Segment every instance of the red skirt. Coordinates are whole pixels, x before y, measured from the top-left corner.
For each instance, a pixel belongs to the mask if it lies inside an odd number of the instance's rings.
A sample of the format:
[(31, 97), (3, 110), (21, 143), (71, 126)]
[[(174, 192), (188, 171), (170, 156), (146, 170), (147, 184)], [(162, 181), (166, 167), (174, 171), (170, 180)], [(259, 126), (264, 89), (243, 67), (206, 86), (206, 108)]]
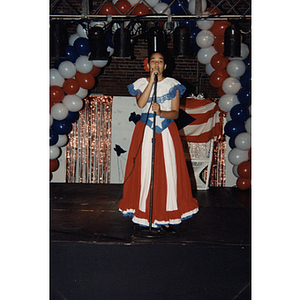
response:
[[(174, 120), (163, 132), (155, 134), (155, 153), (154, 166), (153, 191), (152, 227), (157, 228), (163, 225), (175, 225), (180, 224), (182, 220), (190, 218), (199, 211), (197, 200), (192, 197), (191, 185), (181, 141), (176, 124)], [(128, 155), (124, 180), (123, 193), (123, 197), (119, 205), (119, 210), (126, 216), (131, 216), (133, 222), (142, 226), (149, 226), (150, 195), (151, 185), (152, 143), (153, 130), (141, 122), (138, 122), (134, 131)]]

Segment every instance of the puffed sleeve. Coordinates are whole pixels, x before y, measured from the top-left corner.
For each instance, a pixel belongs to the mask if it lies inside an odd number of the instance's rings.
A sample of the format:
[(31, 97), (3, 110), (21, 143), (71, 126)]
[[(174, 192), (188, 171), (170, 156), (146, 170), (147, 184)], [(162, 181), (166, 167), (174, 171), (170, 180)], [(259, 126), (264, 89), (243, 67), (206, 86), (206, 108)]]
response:
[(133, 83), (127, 86), (129, 92), (132, 96), (136, 96), (138, 94), (142, 94), (142, 93), (145, 89), (147, 85), (147, 79), (145, 78), (140, 78)]
[(177, 80), (173, 78), (169, 78), (168, 76), (167, 81), (169, 88), (169, 93), (172, 99), (173, 98), (176, 96), (176, 93), (178, 89), (180, 93), (180, 98), (183, 95), (186, 90), (186, 87)]

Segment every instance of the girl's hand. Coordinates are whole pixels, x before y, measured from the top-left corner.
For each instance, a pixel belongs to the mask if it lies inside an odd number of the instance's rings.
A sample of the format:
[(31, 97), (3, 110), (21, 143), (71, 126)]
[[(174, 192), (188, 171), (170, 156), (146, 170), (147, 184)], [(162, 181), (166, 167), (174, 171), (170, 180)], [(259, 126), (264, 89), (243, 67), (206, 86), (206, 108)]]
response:
[(152, 109), (159, 117), (161, 113), (160, 105), (157, 103), (152, 102)]
[(150, 69), (150, 79), (151, 83), (154, 83), (155, 79), (155, 74), (158, 74), (159, 71), (157, 67), (153, 67), (155, 68)]

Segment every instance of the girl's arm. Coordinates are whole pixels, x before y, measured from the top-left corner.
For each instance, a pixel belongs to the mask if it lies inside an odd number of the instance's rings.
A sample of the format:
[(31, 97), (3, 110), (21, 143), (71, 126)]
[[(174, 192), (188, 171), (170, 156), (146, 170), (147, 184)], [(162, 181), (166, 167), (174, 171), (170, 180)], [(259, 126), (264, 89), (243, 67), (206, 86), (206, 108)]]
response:
[(160, 109), (160, 105), (157, 103), (152, 103), (152, 108), (154, 112), (156, 112), (157, 115), (168, 119), (174, 119), (174, 120), (178, 118), (179, 114), (180, 98), (180, 94), (179, 90), (176, 91), (176, 95), (171, 101), (171, 110), (169, 111), (163, 111)]

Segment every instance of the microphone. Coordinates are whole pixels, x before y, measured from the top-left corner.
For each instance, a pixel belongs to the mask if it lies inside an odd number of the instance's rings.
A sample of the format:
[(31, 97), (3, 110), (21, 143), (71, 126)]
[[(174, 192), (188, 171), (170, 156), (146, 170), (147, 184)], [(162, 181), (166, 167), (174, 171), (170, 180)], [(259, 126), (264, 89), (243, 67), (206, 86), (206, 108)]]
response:
[(156, 84), (158, 80), (158, 76), (157, 73), (153, 74), (155, 75), (155, 82)]

